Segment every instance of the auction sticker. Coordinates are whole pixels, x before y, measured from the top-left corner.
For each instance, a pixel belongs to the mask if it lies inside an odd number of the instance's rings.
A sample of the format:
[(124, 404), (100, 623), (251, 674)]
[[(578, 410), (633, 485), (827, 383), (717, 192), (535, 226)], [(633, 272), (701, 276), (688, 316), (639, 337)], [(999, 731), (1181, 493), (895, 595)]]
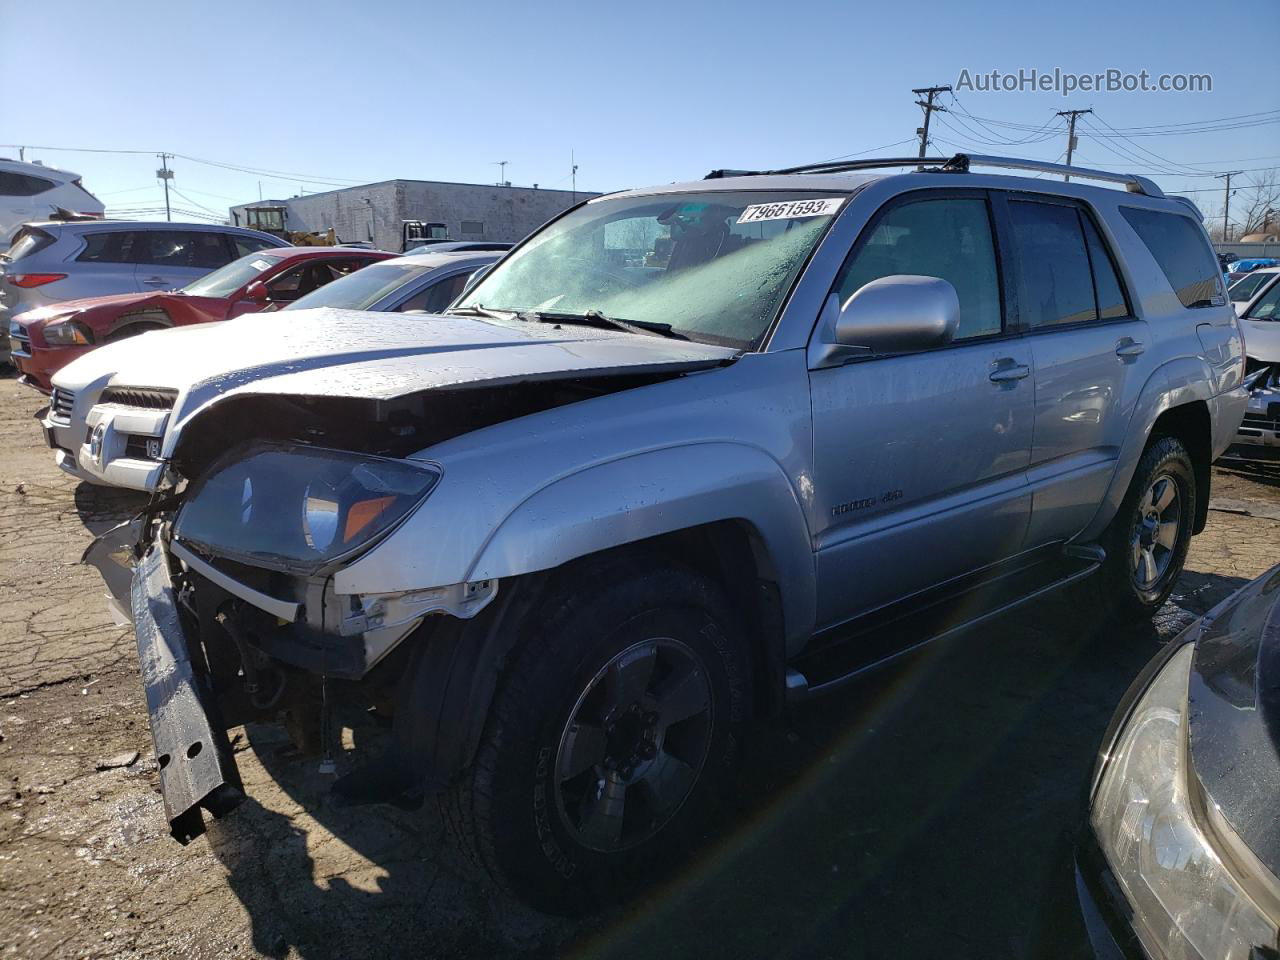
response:
[(742, 224), (781, 219), (793, 219), (828, 215), (834, 213), (847, 198), (837, 198), (796, 200), (752, 205), (746, 207), (736, 222)]

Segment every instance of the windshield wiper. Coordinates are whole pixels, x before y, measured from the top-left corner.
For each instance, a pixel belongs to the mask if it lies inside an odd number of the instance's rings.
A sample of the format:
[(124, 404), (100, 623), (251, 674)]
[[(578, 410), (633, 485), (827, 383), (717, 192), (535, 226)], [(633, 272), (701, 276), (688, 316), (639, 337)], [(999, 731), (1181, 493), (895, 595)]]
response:
[(476, 316), (502, 320), (508, 320), (519, 314), (512, 312), (504, 313), (486, 308), (480, 304), (474, 304), (466, 306), (453, 308), (443, 311), (447, 315)]
[(597, 310), (588, 310), (582, 313), (562, 313), (539, 311), (524, 311), (519, 317), (543, 323), (574, 323), (607, 329), (615, 329), (633, 333), (652, 335), (688, 341), (688, 337), (673, 330), (671, 324), (649, 321), (628, 320), (607, 316)]

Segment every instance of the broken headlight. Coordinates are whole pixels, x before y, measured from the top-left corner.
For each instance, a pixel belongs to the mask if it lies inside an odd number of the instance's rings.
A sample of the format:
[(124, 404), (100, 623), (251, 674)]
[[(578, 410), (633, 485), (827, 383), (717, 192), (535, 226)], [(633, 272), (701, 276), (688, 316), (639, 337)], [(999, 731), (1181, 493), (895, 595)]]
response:
[(1195, 647), (1189, 642), (1169, 659), (1136, 704), (1106, 762), (1092, 806), (1091, 825), (1113, 873), (1131, 904), (1134, 929), (1150, 955), (1165, 960), (1249, 960), (1277, 947), (1277, 924), (1250, 896), (1211, 837), (1213, 833), (1194, 800), (1196, 787), (1187, 747), (1188, 678)]
[(296, 445), (257, 444), (230, 454), (215, 464), (193, 486), (177, 518), (174, 532), (177, 538), (221, 556), (257, 565), (310, 573), (344, 559), (372, 544), (412, 511), (427, 496), (440, 477), (439, 470), (427, 464)]

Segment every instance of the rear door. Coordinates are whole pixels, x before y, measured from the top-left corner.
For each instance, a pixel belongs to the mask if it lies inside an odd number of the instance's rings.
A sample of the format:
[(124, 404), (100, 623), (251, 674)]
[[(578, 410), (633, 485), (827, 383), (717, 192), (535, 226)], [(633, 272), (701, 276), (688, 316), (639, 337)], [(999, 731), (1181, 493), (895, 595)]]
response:
[(1004, 281), (994, 239), (989, 199), (985, 191), (918, 191), (882, 209), (860, 237), (842, 271), (835, 292), (841, 304), (872, 279), (899, 274), (941, 277), (956, 287), (961, 309), (960, 329), (952, 344), (931, 350), (867, 358), (810, 372), (814, 436), (811, 525), (816, 537), (820, 626), (830, 627), (875, 608), (1018, 554), (1031, 512), (1025, 474), (1031, 450), (1033, 401), (1030, 348), (1006, 319)]
[(1064, 198), (1011, 194), (996, 200), (1006, 204), (1011, 256), (1016, 265), (1018, 314), (1032, 351), (1035, 368), (1035, 425), (1029, 479), (1033, 495), (1032, 521), (1028, 533), (1028, 548), (1071, 538), (1084, 528), (1096, 512), (1114, 472), (1138, 394), (1148, 378), (1153, 361), (1147, 324), (1137, 317), (1120, 278), (1115, 259), (1094, 215), (1085, 205)]
[(85, 232), (84, 247), (75, 257), (75, 271), (68, 271), (74, 292), (67, 294), (68, 297), (89, 297), (136, 292), (141, 289), (137, 279), (137, 257), (148, 249), (146, 231), (125, 229)]
[(230, 254), (219, 233), (211, 231), (154, 230), (143, 233), (144, 242), (136, 252), (138, 290), (159, 291), (180, 288), (230, 261)]

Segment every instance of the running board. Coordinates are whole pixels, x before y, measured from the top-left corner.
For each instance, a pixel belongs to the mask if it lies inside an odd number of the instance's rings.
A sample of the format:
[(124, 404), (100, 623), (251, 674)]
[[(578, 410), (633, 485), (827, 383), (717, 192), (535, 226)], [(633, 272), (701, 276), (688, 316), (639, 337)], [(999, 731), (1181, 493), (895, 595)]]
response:
[[(854, 626), (845, 636), (813, 653), (803, 653), (785, 673), (786, 703), (793, 704), (834, 690), (867, 673), (879, 669), (938, 640), (950, 638), (1090, 576), (1097, 571), (1107, 557), (1103, 548), (1095, 544), (1076, 544), (1064, 546), (1058, 559), (997, 576), (968, 589), (922, 605), (923, 609), (901, 613), (870, 626)], [(945, 623), (946, 609), (992, 591), (996, 601), (981, 614), (937, 629), (939, 616)], [(883, 633), (894, 633), (887, 652)]]

